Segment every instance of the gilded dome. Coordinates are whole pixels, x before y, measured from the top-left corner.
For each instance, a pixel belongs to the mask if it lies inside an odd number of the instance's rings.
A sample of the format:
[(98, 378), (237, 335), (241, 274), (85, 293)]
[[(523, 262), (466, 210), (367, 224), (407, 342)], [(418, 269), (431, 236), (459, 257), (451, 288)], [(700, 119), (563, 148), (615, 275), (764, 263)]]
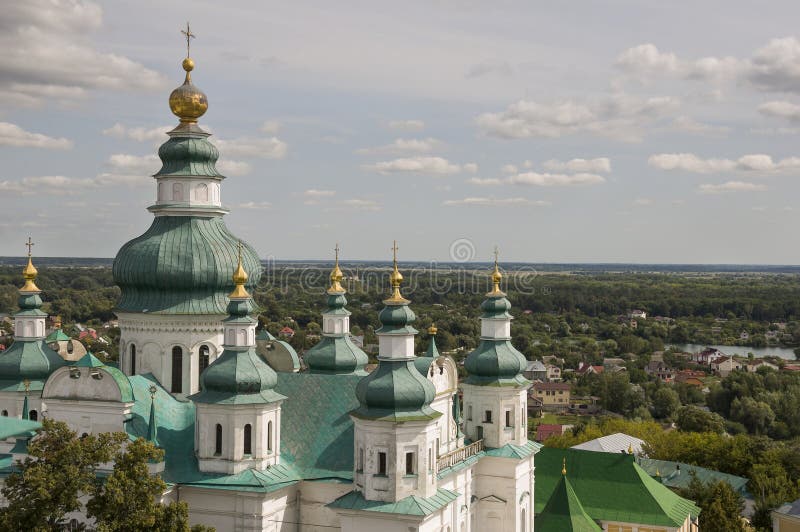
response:
[(198, 118), (206, 113), (208, 106), (207, 96), (191, 82), (191, 72), (194, 68), (194, 63), (192, 59), (187, 57), (183, 61), (182, 66), (186, 73), (185, 80), (183, 84), (170, 93), (169, 102), (170, 108), (175, 115), (180, 119), (182, 123), (190, 123), (197, 122)]

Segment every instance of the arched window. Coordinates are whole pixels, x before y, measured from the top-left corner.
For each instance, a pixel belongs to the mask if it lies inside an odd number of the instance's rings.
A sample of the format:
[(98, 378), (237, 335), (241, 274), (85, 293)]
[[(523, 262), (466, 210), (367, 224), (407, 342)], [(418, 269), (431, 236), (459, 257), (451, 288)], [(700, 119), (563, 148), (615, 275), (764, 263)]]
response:
[(30, 410), (29, 415), (29, 419), (32, 421), (37, 421), (38, 419), (38, 412), (35, 410)]
[(252, 455), (252, 428), (250, 424), (246, 424), (244, 427), (244, 436), (243, 449), (244, 455)]
[(172, 202), (178, 202), (183, 201), (183, 185), (180, 183), (173, 183), (172, 192), (173, 190), (172, 197)]
[(201, 345), (199, 349), (198, 379), (198, 384), (200, 381), (200, 376), (203, 372), (209, 365), (210, 356), (209, 353), (209, 347), (206, 345)]
[(208, 202), (208, 185), (202, 183), (197, 186), (196, 191), (196, 200), (200, 202)]
[(130, 375), (136, 375), (136, 347), (134, 344), (130, 344)]
[(172, 384), (171, 391), (174, 393), (182, 393), (182, 382), (183, 378), (182, 375), (183, 355), (182, 348), (176, 345), (172, 350)]
[(272, 440), (273, 436), (273, 425), (272, 421), (269, 421), (267, 427), (267, 450), (271, 452), (273, 449), (273, 444)]
[(8, 411), (6, 410), (2, 410), (2, 416), (4, 417), (8, 417)]
[(216, 424), (215, 433), (215, 455), (221, 455), (222, 451), (222, 428), (221, 424)]

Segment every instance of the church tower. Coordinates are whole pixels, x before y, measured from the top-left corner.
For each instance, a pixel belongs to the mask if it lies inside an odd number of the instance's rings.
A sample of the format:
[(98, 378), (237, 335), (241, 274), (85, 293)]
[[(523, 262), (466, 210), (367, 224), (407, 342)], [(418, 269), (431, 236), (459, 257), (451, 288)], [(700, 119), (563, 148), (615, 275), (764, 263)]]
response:
[(336, 255), (334, 267), (330, 275), (330, 286), (327, 291), (327, 309), (322, 315), (322, 339), (304, 355), (304, 359), (311, 373), (344, 374), (361, 374), (366, 375), (364, 368), (368, 361), (368, 356), (357, 346), (353, 342), (350, 337), (349, 317), (351, 313), (345, 308), (347, 301), (345, 296), (346, 290), (341, 284), (343, 274), (339, 266), (339, 248), (337, 243), (335, 250)]
[(45, 322), (47, 314), (41, 310), (42, 303), (41, 292), (35, 282), (38, 272), (32, 262), (31, 248), (33, 244), (29, 237), (27, 263), (23, 270), (24, 285), (19, 290), (18, 305), (20, 309), (14, 316), (14, 343), (6, 350), (0, 353), (0, 385), (3, 389), (0, 393), (0, 415), (37, 420), (41, 413), (41, 392), (48, 377), (57, 369), (67, 364), (63, 358), (45, 343)]
[(493, 287), (482, 304), (480, 345), (465, 359), (465, 368), (469, 375), (462, 384), (465, 413), (464, 432), (472, 441), (483, 440), (486, 448), (498, 448), (507, 444), (524, 445), (527, 441), (527, 391), (531, 383), (521, 375), (526, 366), (526, 358), (511, 345), (511, 304), (500, 288), (502, 277), (499, 268), (496, 250), (494, 269), (492, 276)]
[[(223, 217), (227, 212), (221, 202), (221, 185), (224, 178), (215, 167), (219, 154), (217, 148), (208, 140), (209, 134), (198, 125), (198, 120), (208, 109), (207, 96), (193, 84), (191, 74), (196, 64), (188, 55), (188, 42), (193, 35), (187, 26), (187, 55), (182, 64), (185, 74), (184, 83), (173, 91), (169, 99), (170, 108), (180, 122), (169, 134), (169, 139), (158, 149), (162, 167), (154, 176), (156, 183), (156, 202), (147, 209), (154, 214), (154, 221), (144, 234), (126, 243), (117, 254), (113, 266), (114, 281), (121, 288), (121, 298), (116, 309), (121, 331), (120, 366), (127, 375), (150, 372), (172, 393), (185, 396), (198, 390), (202, 371), (221, 354), (223, 341), (222, 321), (226, 314), (227, 294), (233, 287), (231, 276), (237, 266), (237, 239), (226, 227)], [(254, 249), (244, 244), (241, 265), (248, 274), (247, 288), (254, 289), (261, 275), (260, 259)]]
[(384, 301), (385, 307), (378, 315), (382, 325), (376, 332), (379, 343), (378, 367), (359, 382), (356, 392), (360, 407), (351, 412), (355, 434), (355, 487), (367, 500), (395, 502), (410, 496), (431, 497), (437, 493), (436, 462), (437, 419), (443, 415), (430, 407), (436, 393), (434, 385), (419, 373), (415, 366), (414, 339), (417, 332), (411, 325), (416, 318), (407, 301), (401, 294), (400, 289), (403, 278), (398, 269), (395, 244), (393, 268), (390, 278), (393, 295)]
[(189, 398), (196, 403), (196, 422), (195, 447), (201, 471), (214, 473), (235, 474), (250, 468), (261, 469), (279, 462), (280, 450), (280, 405), (286, 397), (274, 391), (277, 381), (277, 374), (256, 352), (255, 328), (258, 322), (252, 315), (257, 309), (245, 287), (248, 279), (240, 256), (237, 268), (233, 275), (235, 288), (229, 296), (228, 317), (223, 321), (224, 337), (224, 351), (201, 375), (201, 392)]

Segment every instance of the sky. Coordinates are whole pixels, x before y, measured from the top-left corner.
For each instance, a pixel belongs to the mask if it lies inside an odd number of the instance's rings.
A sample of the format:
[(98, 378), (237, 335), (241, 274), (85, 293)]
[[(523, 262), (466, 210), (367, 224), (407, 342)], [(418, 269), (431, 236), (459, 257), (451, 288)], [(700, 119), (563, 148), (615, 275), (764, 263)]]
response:
[(180, 32), (189, 19), (192, 31), (193, 82), (208, 95), (209, 111), (200, 121), (221, 153), (217, 168), (227, 177), (221, 189), (228, 227), (267, 259), (326, 259), (338, 241), (343, 260), (386, 260), (396, 238), (401, 260), (488, 261), (496, 245), (502, 260), (532, 262), (600, 262), (800, 264), (800, 248), (789, 235), (800, 223), (800, 65), (799, 4), (795, 2), (664, 1), (628, 0), (583, 2), (477, 1), (183, 1), (93, 2), (72, 0), (6, 1), (0, 23), (0, 255), (22, 255), (29, 234), (41, 256), (113, 257), (124, 242), (146, 231), (153, 217), (145, 208), (155, 202), (156, 150), (177, 123), (167, 104), (170, 91), (182, 83), (185, 42)]

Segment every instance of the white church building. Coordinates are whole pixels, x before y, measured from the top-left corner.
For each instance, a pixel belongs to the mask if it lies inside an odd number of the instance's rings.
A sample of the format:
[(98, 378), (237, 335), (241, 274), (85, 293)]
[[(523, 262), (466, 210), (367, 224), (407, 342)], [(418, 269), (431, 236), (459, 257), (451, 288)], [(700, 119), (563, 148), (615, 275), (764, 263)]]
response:
[[(528, 361), (511, 344), (511, 305), (500, 287), (502, 279), (497, 263), (492, 274), (493, 288), (482, 305), (480, 346), (465, 359), (466, 379), (459, 383), (455, 361), (439, 354), (435, 342), (436, 328), (430, 328), (427, 352), (415, 353), (415, 315), (401, 291), (402, 281), (395, 254), (389, 294), (380, 313), (378, 366), (367, 373), (368, 357), (350, 338), (346, 295), (338, 262), (331, 273), (320, 342), (303, 356), (308, 370), (302, 371), (293, 348), (257, 329), (257, 308), (251, 296), (262, 272), (258, 253), (227, 230), (221, 196), (222, 176), (215, 167), (219, 153), (197, 121), (207, 111), (207, 98), (191, 81), (192, 59), (184, 59), (185, 82), (170, 95), (170, 108), (180, 120), (158, 152), (163, 166), (155, 175), (156, 191), (152, 224), (142, 235), (123, 245), (114, 261), (113, 276), (122, 293), (116, 312), (121, 332), (119, 367), (105, 364), (89, 353), (76, 361), (65, 360), (45, 343), (45, 317), (33, 263), (29, 256), (15, 320), (15, 343), (0, 356), (0, 410), (3, 416), (64, 421), (79, 434), (124, 431), (132, 438), (148, 438), (165, 450), (165, 460), (156, 467), (169, 487), (163, 499), (188, 502), (190, 521), (228, 531), (530, 532), (533, 528), (534, 458), (540, 447), (527, 439), (527, 381), (522, 375)], [(0, 442), (0, 453), (24, 453), (24, 434)]]

